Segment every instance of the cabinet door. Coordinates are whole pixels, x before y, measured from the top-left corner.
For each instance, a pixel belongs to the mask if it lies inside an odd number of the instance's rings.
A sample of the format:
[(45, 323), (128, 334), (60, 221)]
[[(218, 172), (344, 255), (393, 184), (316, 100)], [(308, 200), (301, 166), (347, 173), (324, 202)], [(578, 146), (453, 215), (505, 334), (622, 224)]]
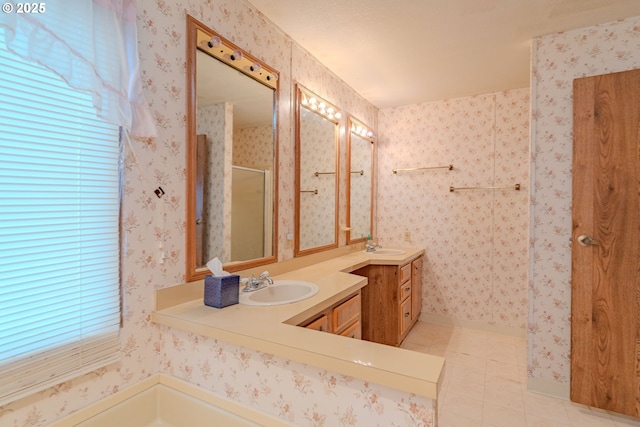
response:
[(357, 321), (350, 326), (341, 333), (338, 335), (340, 335), (356, 339), (361, 339), (362, 336), (361, 331), (361, 325), (359, 321)]
[(423, 257), (420, 257), (415, 260), (412, 263), (411, 295), (412, 304), (411, 313), (411, 318), (412, 322), (417, 321), (422, 309), (422, 275)]
[(400, 332), (399, 330), (400, 339), (397, 341), (401, 342), (405, 335), (411, 327), (412, 323), (411, 309), (412, 301), (409, 297), (406, 301), (401, 304), (399, 308), (400, 324)]
[(368, 285), (362, 289), (362, 339), (382, 344), (395, 345), (399, 344), (398, 336), (400, 328), (398, 314), (399, 310), (398, 289), (400, 268), (392, 265), (369, 265), (354, 272), (368, 278)]
[(320, 331), (325, 332), (330, 332), (329, 325), (329, 319), (327, 315), (322, 315), (322, 316), (310, 323), (305, 326), (307, 329), (311, 329)]
[(332, 326), (334, 333), (340, 334), (342, 330), (356, 321), (359, 321), (361, 313), (361, 301), (360, 292), (353, 297), (333, 308), (332, 315)]

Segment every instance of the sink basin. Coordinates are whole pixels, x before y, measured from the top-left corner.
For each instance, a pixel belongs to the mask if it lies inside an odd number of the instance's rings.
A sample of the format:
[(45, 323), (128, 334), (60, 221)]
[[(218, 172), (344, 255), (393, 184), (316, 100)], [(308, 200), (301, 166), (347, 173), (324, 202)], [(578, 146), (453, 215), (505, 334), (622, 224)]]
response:
[(373, 252), (366, 252), (366, 250), (363, 252), (373, 255), (401, 255), (405, 254), (405, 250), (395, 249), (389, 249), (381, 248), (383, 249), (378, 249)]
[(312, 296), (318, 292), (318, 286), (310, 282), (295, 280), (275, 280), (274, 284), (253, 292), (246, 292), (240, 291), (239, 303), (244, 305), (267, 306), (279, 305), (291, 303), (303, 300)]

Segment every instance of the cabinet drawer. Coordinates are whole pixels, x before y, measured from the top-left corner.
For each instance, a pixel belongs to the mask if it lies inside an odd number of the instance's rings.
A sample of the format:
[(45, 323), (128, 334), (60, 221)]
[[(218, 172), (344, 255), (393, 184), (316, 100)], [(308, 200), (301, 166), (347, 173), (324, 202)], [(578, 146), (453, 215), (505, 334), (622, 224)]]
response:
[(355, 323), (350, 326), (341, 333), (339, 335), (348, 337), (356, 339), (361, 339), (361, 325), (360, 321), (356, 321)]
[(406, 299), (400, 306), (400, 336), (402, 337), (408, 330), (412, 326), (411, 311), (411, 302), (412, 304), (411, 298)]
[(412, 285), (411, 281), (407, 281), (407, 282), (401, 284), (399, 288), (399, 301), (404, 301), (407, 297), (411, 295)]
[(359, 292), (358, 294), (337, 306), (333, 309), (332, 316), (332, 321), (333, 331), (340, 334), (340, 330), (344, 328), (360, 318), (361, 308), (361, 297)]
[(410, 279), (411, 279), (411, 275), (412, 269), (411, 263), (405, 265), (400, 268), (400, 283), (402, 283)]
[(305, 326), (306, 328), (320, 331), (327, 332), (329, 331), (329, 319), (327, 315), (322, 315), (322, 316), (310, 323)]

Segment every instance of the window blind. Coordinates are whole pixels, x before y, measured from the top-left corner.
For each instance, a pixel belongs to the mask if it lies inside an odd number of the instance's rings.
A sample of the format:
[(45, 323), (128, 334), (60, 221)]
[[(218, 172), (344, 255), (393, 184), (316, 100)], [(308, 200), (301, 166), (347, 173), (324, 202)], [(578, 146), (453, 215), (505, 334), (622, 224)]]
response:
[(119, 191), (120, 185), (118, 127), (97, 119), (90, 96), (72, 90), (57, 75), (6, 50), (3, 31), (0, 27), (0, 406), (14, 400), (116, 361), (119, 356), (120, 295), (119, 290)]

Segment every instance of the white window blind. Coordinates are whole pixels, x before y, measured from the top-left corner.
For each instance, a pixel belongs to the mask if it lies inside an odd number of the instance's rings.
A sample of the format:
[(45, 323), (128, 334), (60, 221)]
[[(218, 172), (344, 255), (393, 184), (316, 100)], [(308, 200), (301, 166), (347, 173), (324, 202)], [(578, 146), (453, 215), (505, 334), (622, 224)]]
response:
[(119, 290), (119, 128), (97, 119), (90, 96), (71, 90), (61, 78), (38, 65), (23, 60), (5, 49), (3, 31), (0, 26), (0, 406), (29, 394), (114, 362), (119, 356), (120, 295)]

